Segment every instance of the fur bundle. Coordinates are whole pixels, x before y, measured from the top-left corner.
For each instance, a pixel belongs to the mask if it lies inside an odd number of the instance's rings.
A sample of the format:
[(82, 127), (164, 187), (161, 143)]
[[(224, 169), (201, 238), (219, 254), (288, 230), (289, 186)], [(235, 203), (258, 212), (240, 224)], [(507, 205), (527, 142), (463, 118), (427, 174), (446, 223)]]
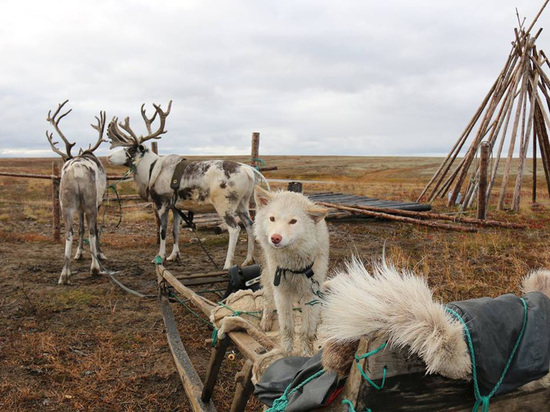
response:
[[(453, 379), (471, 379), (471, 360), (465, 339), (462, 324), (446, 312), (444, 305), (433, 300), (432, 293), (425, 280), (407, 272), (398, 272), (392, 265), (380, 264), (375, 266), (373, 273), (369, 274), (361, 262), (354, 258), (347, 266), (346, 270), (340, 273), (324, 284), (327, 291), (321, 333), (325, 344), (323, 358), (324, 367), (329, 370), (334, 370), (340, 374), (344, 374), (340, 352), (348, 354), (353, 342), (364, 336), (371, 338), (377, 335), (388, 340), (388, 344), (407, 349), (412, 353), (416, 354), (425, 362), (427, 373), (437, 373)], [(539, 291), (550, 297), (550, 270), (545, 270), (534, 271), (523, 279), (522, 288), (524, 293)], [(550, 373), (542, 378), (523, 386), (522, 390), (531, 390), (550, 386)]]

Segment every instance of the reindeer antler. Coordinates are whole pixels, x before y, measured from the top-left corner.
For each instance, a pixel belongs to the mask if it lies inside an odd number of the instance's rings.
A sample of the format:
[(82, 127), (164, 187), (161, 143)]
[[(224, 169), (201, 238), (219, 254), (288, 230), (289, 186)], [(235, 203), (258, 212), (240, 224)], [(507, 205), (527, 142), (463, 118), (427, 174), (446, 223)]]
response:
[[(145, 136), (139, 136), (131, 129), (129, 117), (126, 117), (124, 123), (118, 121), (118, 117), (114, 117), (107, 127), (107, 135), (111, 141), (111, 149), (120, 146), (128, 146), (139, 145), (148, 140), (153, 139), (158, 139), (163, 134), (167, 132), (164, 130), (166, 118), (170, 113), (172, 101), (171, 100), (165, 113), (161, 108), (160, 105), (153, 104), (156, 113), (150, 118), (147, 117), (146, 112), (144, 108), (145, 104), (141, 105), (141, 111), (142, 117), (146, 125), (147, 130), (149, 134)], [(158, 113), (160, 121), (158, 130), (152, 133), (151, 126)]]
[[(107, 135), (111, 142), (111, 149), (121, 146), (128, 146), (139, 145), (139, 141), (137, 137), (130, 127), (129, 122), (129, 117), (126, 118), (124, 124), (118, 122), (118, 118), (114, 116), (112, 120), (109, 124), (107, 130)], [(120, 128), (121, 127), (128, 132), (128, 134), (124, 133)]]
[(88, 149), (86, 150), (93, 153), (100, 145), (103, 142), (107, 142), (107, 140), (103, 139), (103, 135), (105, 127), (106, 119), (106, 115), (105, 111), (101, 111), (99, 117), (95, 117), (97, 121), (97, 125), (91, 124), (92, 127), (99, 132), (99, 137), (96, 143), (92, 148), (91, 144), (90, 144)]
[(52, 117), (51, 114), (51, 110), (48, 112), (47, 121), (51, 123), (61, 138), (64, 142), (66, 147), (66, 153), (61, 152), (56, 146), (59, 142), (53, 142), (53, 133), (49, 133), (49, 135), (47, 130), (46, 135), (53, 151), (61, 156), (65, 161), (72, 158), (71, 150), (75, 143), (70, 143), (61, 131), (59, 127), (59, 123), (61, 119), (70, 113), (72, 109), (69, 110), (56, 119), (56, 117), (65, 104), (69, 101), (67, 100), (62, 103), (58, 105), (58, 107)]
[[(144, 142), (151, 139), (158, 139), (163, 134), (167, 132), (164, 130), (166, 118), (170, 113), (171, 108), (172, 100), (170, 100), (166, 112), (161, 109), (160, 105), (152, 104), (155, 109), (155, 113), (151, 119), (147, 119), (145, 114), (144, 105), (142, 105), (142, 116), (146, 124), (147, 130), (148, 128), (149, 135), (140, 137), (140, 143)], [(151, 123), (155, 118), (158, 113), (159, 117), (160, 123), (158, 130), (152, 134), (151, 130)]]

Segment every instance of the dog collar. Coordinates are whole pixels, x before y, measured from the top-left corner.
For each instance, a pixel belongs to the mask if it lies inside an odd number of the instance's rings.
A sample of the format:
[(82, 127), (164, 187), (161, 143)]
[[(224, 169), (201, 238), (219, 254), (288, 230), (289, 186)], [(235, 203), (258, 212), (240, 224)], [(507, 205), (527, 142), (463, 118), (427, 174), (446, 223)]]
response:
[(312, 269), (314, 262), (313, 262), (301, 270), (294, 270), (286, 268), (282, 268), (279, 266), (277, 266), (274, 279), (274, 286), (279, 286), (281, 280), (281, 276), (285, 276), (286, 279), (286, 273), (289, 272), (295, 274), (302, 274), (306, 275), (307, 278), (311, 278), (314, 274), (314, 272)]

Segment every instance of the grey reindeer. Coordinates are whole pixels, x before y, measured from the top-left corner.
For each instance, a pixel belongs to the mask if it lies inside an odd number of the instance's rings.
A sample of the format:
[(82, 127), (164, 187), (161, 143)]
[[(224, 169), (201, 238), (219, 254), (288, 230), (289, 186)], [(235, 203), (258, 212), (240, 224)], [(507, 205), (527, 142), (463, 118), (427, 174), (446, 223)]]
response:
[(60, 129), (59, 124), (62, 118), (70, 113), (72, 109), (59, 116), (60, 112), (68, 100), (59, 105), (53, 116), (48, 112), (47, 120), (53, 127), (65, 144), (66, 152), (62, 152), (57, 146), (58, 142), (53, 142), (53, 133), (46, 131), (47, 138), (53, 151), (63, 158), (64, 164), (62, 168), (60, 184), (60, 203), (65, 226), (65, 247), (64, 266), (57, 284), (69, 284), (71, 273), (69, 269), (73, 237), (73, 226), (74, 214), (78, 211), (79, 219), (79, 239), (78, 246), (75, 256), (76, 260), (82, 259), (84, 238), (84, 215), (87, 222), (92, 261), (90, 271), (93, 276), (100, 273), (100, 260), (106, 259), (99, 246), (99, 236), (97, 228), (97, 222), (98, 210), (102, 202), (106, 187), (106, 174), (101, 161), (92, 153), (105, 141), (103, 137), (106, 116), (104, 112), (100, 112), (99, 119), (96, 115), (97, 125), (91, 125), (99, 134), (99, 138), (93, 147), (89, 145), (88, 149), (80, 151), (76, 157), (71, 154), (71, 150), (75, 143), (70, 143)]

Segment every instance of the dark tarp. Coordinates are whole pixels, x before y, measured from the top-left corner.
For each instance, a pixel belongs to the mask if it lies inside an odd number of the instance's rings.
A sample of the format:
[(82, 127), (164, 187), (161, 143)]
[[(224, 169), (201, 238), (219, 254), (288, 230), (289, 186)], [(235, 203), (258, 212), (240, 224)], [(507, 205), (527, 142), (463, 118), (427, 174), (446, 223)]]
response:
[[(496, 384), (508, 360), (522, 328), (524, 313), (524, 308), (520, 298), (512, 294), (508, 294), (493, 299), (487, 297), (451, 303), (446, 306), (458, 313), (466, 323), (471, 334), (474, 350), (479, 388), (482, 396), (488, 395)], [(540, 378), (548, 373), (550, 360), (550, 299), (541, 292), (532, 292), (522, 297), (527, 301), (528, 313), (527, 323), (524, 335), (506, 376), (495, 394), (501, 394), (512, 390), (529, 382)]]
[[(312, 357), (305, 357), (293, 356), (277, 360), (267, 368), (259, 382), (256, 384), (254, 395), (265, 404), (272, 406), (273, 402), (282, 395), (289, 385), (294, 388), (311, 376), (320, 371), (322, 368), (321, 360), (322, 352), (319, 352)], [(338, 380), (336, 372), (326, 372), (305, 385), (301, 388), (288, 396), (289, 402), (285, 410), (288, 412), (297, 412), (311, 410), (325, 405), (328, 399), (338, 386)]]

